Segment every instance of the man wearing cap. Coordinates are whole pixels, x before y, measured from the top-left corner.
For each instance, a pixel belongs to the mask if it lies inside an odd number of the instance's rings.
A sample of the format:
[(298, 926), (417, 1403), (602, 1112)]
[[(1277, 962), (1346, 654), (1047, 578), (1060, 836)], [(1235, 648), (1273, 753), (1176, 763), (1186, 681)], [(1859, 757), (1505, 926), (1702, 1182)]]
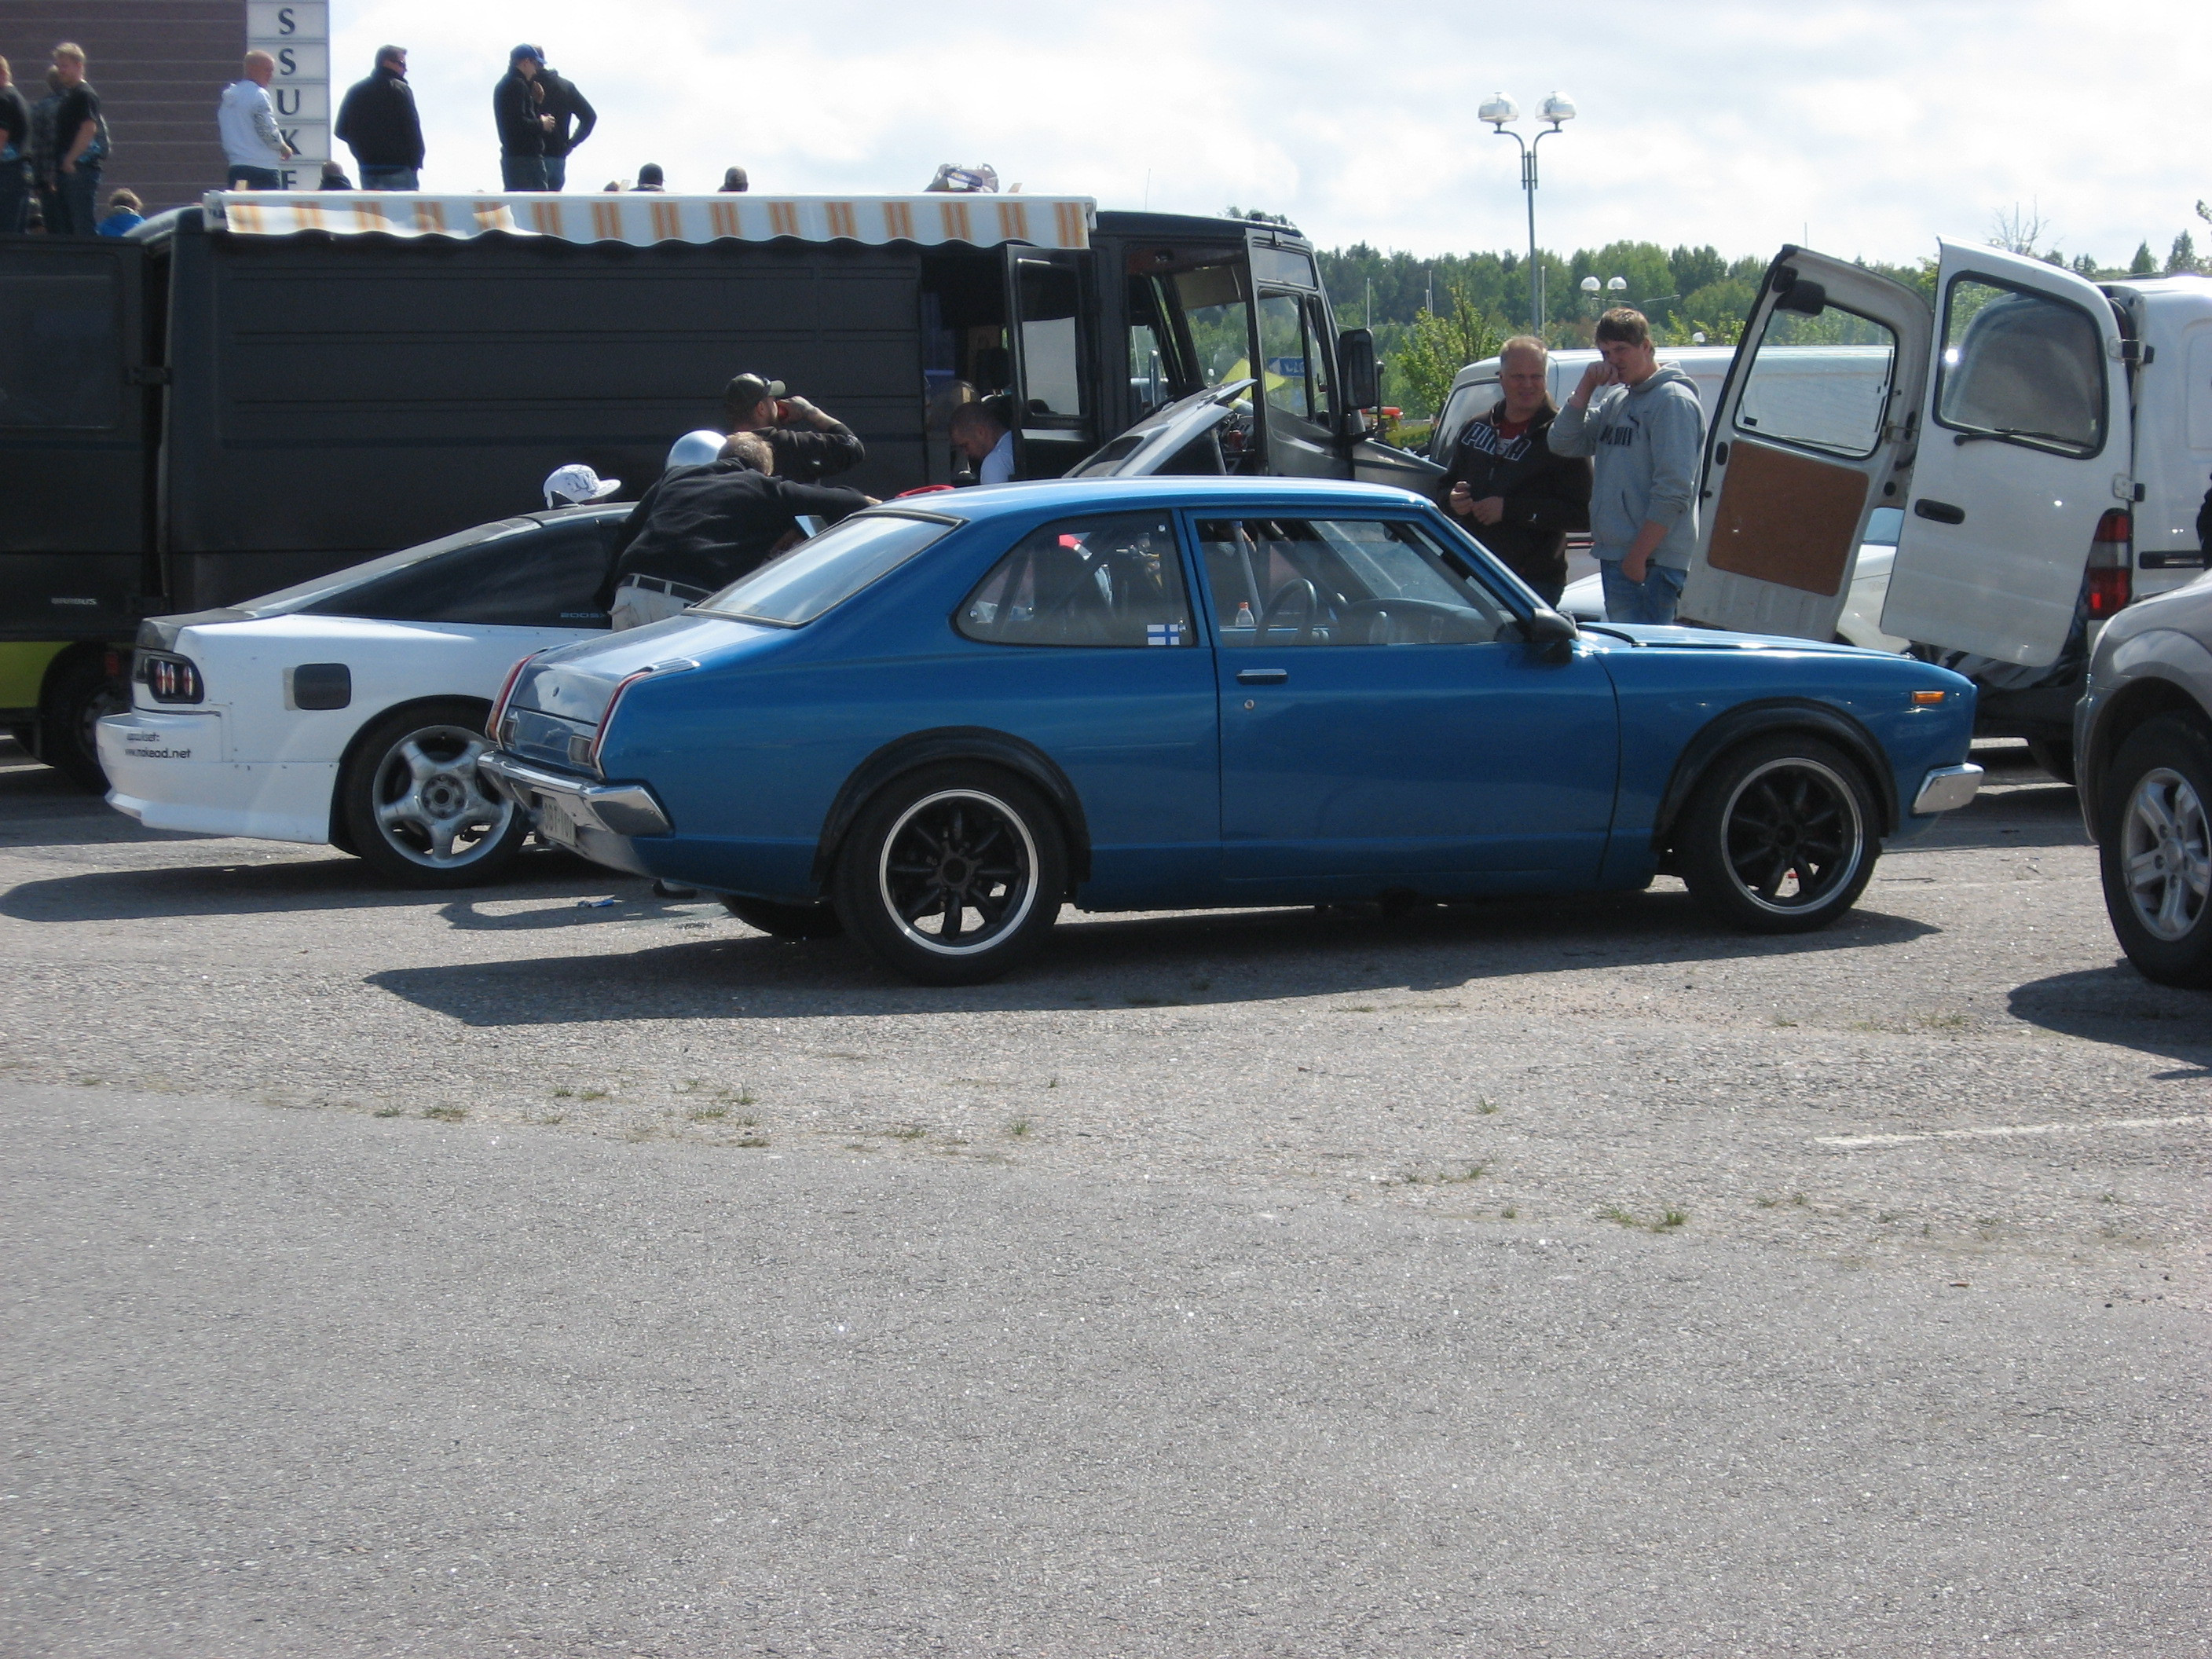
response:
[(754, 432), (767, 442), (774, 456), (775, 474), (806, 484), (850, 470), (866, 459), (866, 449), (850, 428), (803, 398), (787, 397), (785, 383), (747, 372), (729, 380), (724, 394), (725, 412), (730, 433)]
[(555, 118), (541, 112), (538, 95), (532, 84), (544, 65), (537, 47), (524, 43), (512, 49), (509, 71), (495, 88), (494, 111), (501, 148), (502, 185), (507, 191), (543, 191), (548, 188), (545, 159), (547, 137), (555, 125)]
[(800, 483), (770, 474), (768, 445), (760, 435), (741, 432), (726, 441), (720, 458), (706, 465), (671, 469), (646, 492), (616, 536), (617, 562), (605, 596), (614, 629), (640, 626), (678, 614), (767, 562), (804, 514), (836, 520), (873, 503), (873, 499), (846, 488)]
[(545, 479), (543, 489), (547, 509), (596, 502), (615, 494), (621, 487), (620, 478), (601, 479), (589, 465), (578, 463), (562, 465)]

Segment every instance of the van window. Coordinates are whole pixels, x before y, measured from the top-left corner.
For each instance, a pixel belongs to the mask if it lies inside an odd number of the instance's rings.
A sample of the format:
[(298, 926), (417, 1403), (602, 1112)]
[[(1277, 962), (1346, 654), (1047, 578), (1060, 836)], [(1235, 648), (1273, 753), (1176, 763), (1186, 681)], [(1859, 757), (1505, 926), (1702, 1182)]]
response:
[(1249, 287), (1241, 264), (1224, 263), (1179, 272), (1173, 277), (1175, 297), (1184, 317), (1195, 355), (1197, 375), (1203, 386), (1211, 387), (1251, 376)]
[(1955, 277), (1945, 298), (1943, 343), (1938, 369), (1937, 422), (1948, 428), (2081, 458), (2094, 456), (2103, 447), (2106, 413), (2104, 359), (2099, 328), (2085, 310), (2066, 301), (1976, 277)]
[(2212, 328), (2200, 327), (2193, 331), (2188, 354), (2188, 387), (2185, 416), (2188, 447), (2193, 451), (2212, 451)]
[(1885, 325), (1832, 305), (1815, 315), (1773, 311), (1753, 359), (1734, 422), (1740, 432), (1856, 459), (1870, 455), (1880, 443), (1895, 362), (1896, 336)]
[(1501, 392), (1498, 380), (1492, 380), (1470, 382), (1455, 388), (1449, 394), (1441, 414), (1437, 417), (1430, 450), (1431, 458), (1449, 465), (1451, 452), (1459, 437), (1474, 419), (1486, 413), (1496, 404)]
[(1071, 266), (1039, 260), (1018, 261), (1024, 422), (1041, 417), (1080, 418), (1084, 414), (1077, 331), (1079, 295), (1078, 276)]
[(121, 369), (118, 353), (117, 274), (111, 261), (88, 259), (78, 271), (10, 275), (0, 283), (0, 428), (106, 429), (118, 424)]

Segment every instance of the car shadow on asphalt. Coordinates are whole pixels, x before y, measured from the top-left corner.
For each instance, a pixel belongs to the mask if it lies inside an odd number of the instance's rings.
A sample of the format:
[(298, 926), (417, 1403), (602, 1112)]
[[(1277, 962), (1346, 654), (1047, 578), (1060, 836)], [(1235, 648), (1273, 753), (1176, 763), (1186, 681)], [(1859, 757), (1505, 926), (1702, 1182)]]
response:
[(1287, 909), (1067, 919), (1032, 963), (991, 985), (950, 988), (918, 988), (891, 977), (848, 941), (783, 942), (721, 924), (714, 936), (640, 950), (374, 973), (365, 982), (471, 1026), (496, 1027), (633, 1019), (778, 1018), (909, 1013), (1036, 1011), (1097, 1012), (1228, 1003), (1370, 991), (1436, 992), (1483, 980), (1626, 966), (1704, 963), (1896, 947), (1939, 931), (1922, 921), (1860, 908), (1823, 933), (1780, 938), (1742, 935), (1717, 928), (1683, 892), (1664, 890), (1646, 894), (1425, 907), (1394, 917), (1370, 908)]
[(2107, 967), (2058, 975), (2014, 988), (2008, 998), (2009, 1012), (2019, 1020), (2063, 1035), (2124, 1047), (2185, 1061), (2191, 1069), (2158, 1075), (2164, 1080), (2212, 1077), (2212, 994), (2161, 986), (2144, 978), (2123, 958)]

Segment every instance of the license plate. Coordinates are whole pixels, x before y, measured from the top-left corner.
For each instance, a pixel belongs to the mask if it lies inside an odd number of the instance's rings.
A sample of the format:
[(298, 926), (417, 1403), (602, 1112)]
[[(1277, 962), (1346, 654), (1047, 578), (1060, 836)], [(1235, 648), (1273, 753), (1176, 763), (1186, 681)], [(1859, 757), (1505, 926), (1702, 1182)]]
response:
[(578, 834), (576, 823), (563, 803), (556, 796), (541, 795), (538, 801), (538, 828), (544, 836), (573, 850), (578, 847)]

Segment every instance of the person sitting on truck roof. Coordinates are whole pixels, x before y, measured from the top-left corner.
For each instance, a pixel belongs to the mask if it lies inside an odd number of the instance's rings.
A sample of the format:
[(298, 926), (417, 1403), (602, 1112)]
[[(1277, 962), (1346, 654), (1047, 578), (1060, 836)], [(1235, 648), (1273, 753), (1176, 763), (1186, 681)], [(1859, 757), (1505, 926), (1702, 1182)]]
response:
[(1548, 352), (1538, 339), (1523, 335), (1507, 341), (1500, 350), (1501, 398), (1486, 414), (1470, 422), (1455, 446), (1435, 499), (1548, 605), (1559, 605), (1566, 582), (1566, 533), (1588, 529), (1593, 473), (1589, 459), (1553, 454), (1547, 440), (1556, 410), (1547, 389)]
[(633, 190), (636, 191), (665, 192), (665, 172), (659, 164), (648, 162), (641, 166)]
[(538, 49), (525, 42), (511, 50), (509, 71), (495, 88), (494, 112), (501, 149), (502, 188), (510, 192), (540, 191), (546, 190), (545, 144), (556, 118), (542, 112), (532, 83), (544, 67)]
[(952, 441), (977, 467), (977, 482), (986, 485), (1013, 481), (1015, 467), (1012, 435), (1000, 398), (986, 398), (960, 405), (954, 412), (950, 429)]
[(732, 166), (726, 168), (722, 183), (718, 188), (718, 193), (741, 193), (749, 191), (749, 176), (745, 168), (740, 166)]
[(122, 237), (144, 222), (142, 211), (143, 203), (136, 194), (128, 189), (118, 189), (109, 197), (108, 213), (96, 224), (96, 234), (104, 236)]
[(349, 88), (339, 108), (333, 135), (353, 150), (363, 190), (413, 191), (419, 188), (419, 172), (426, 154), (419, 114), (406, 74), (407, 49), (389, 45), (379, 48), (371, 76)]
[(765, 440), (774, 454), (775, 472), (797, 482), (811, 483), (850, 470), (866, 459), (866, 448), (849, 428), (803, 398), (788, 396), (785, 383), (751, 372), (735, 375), (725, 386), (724, 404), (727, 429), (733, 434), (750, 431)]
[(612, 629), (641, 626), (678, 614), (767, 562), (805, 514), (836, 521), (876, 502), (860, 492), (841, 487), (802, 483), (772, 475), (773, 457), (764, 439), (743, 432), (728, 439), (722, 457), (706, 465), (671, 470), (652, 486), (634, 508), (615, 539), (617, 558), (605, 595)]

